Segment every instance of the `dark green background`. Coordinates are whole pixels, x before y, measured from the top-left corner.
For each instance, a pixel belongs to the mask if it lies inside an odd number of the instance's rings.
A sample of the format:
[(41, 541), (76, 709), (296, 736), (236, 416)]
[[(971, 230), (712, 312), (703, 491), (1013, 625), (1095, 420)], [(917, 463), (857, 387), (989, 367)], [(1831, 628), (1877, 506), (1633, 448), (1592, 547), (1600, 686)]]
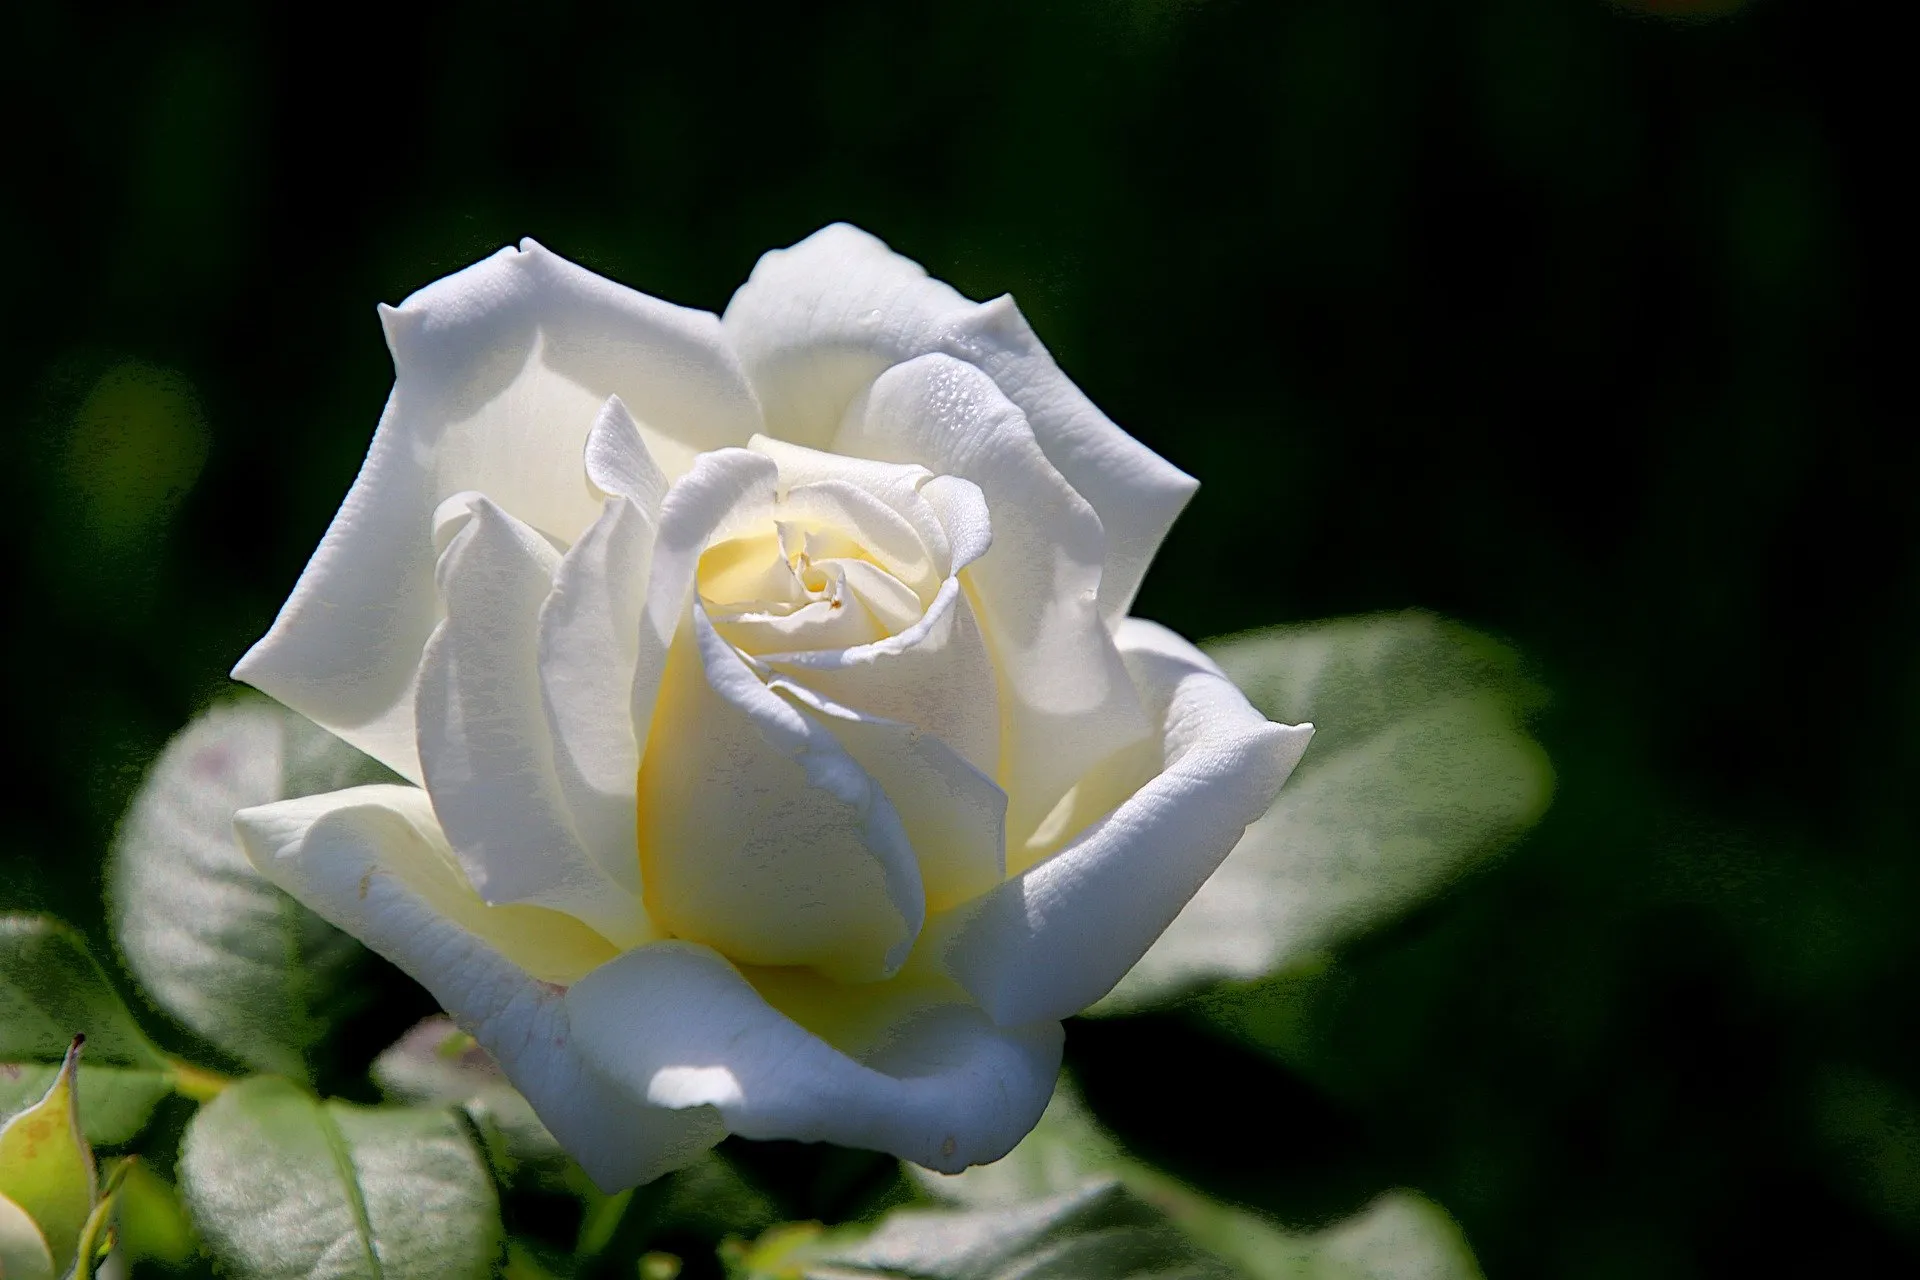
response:
[(1277, 1059), (1171, 1016), (1072, 1027), (1068, 1049), (1093, 1101), (1138, 1149), (1212, 1189), (1303, 1222), (1346, 1211), (1388, 1184), (1420, 1186), (1458, 1216), (1491, 1276), (1673, 1276), (1920, 1261), (1920, 1067), (1915, 1052), (1920, 565), (1902, 317), (1912, 207), (1892, 199), (1913, 152), (1895, 104), (1908, 59), (1881, 6), (1762, 0), (1715, 19), (1674, 20), (1591, 0), (907, 4), (389, 7), (354, 19), (329, 6), (183, 6), (118, 14), (31, 1), (10, 11), (5, 49), (4, 382), (12, 602), (4, 637), (10, 802), (0, 814), (0, 906), (48, 908), (99, 933), (98, 860), (138, 772), (270, 619), (351, 479), (391, 377), (373, 310), (523, 234), (647, 292), (718, 310), (759, 254), (839, 217), (860, 223), (978, 298), (1011, 290), (1073, 377), (1125, 427), (1204, 482), (1150, 577), (1138, 610), (1198, 637), (1283, 620), (1423, 604), (1506, 636), (1528, 652), (1556, 699), (1543, 731), (1561, 780), (1549, 819), (1501, 864), (1353, 951), (1333, 973), (1277, 992), (1291, 1027)]

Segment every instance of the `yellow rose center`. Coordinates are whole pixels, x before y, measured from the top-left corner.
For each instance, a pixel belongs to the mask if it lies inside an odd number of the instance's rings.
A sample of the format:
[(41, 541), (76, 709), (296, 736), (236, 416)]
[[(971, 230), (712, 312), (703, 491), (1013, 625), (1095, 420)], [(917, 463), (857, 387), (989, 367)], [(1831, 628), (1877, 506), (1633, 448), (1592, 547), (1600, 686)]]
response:
[(695, 587), (715, 629), (741, 652), (756, 656), (847, 647), (879, 641), (914, 624), (929, 603), (891, 571), (853, 533), (811, 522), (777, 519), (768, 530), (719, 542), (701, 554)]

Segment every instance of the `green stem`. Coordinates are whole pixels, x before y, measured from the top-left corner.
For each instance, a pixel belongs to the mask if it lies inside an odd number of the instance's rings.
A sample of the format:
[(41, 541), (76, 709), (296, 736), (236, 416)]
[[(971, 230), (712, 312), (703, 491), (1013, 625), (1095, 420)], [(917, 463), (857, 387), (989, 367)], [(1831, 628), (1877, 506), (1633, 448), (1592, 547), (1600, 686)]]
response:
[(77, 1246), (73, 1275), (76, 1280), (88, 1280), (93, 1276), (94, 1264), (101, 1253), (117, 1193), (134, 1159), (130, 1157), (117, 1163), (110, 1172), (96, 1202), (84, 1224)]
[(602, 1252), (611, 1242), (620, 1222), (633, 1198), (632, 1188), (609, 1196), (589, 1198), (579, 1234), (576, 1251), (581, 1256), (591, 1258)]
[(232, 1078), (173, 1058), (169, 1063), (170, 1085), (176, 1093), (197, 1102), (204, 1103), (219, 1095), (225, 1088), (235, 1082)]

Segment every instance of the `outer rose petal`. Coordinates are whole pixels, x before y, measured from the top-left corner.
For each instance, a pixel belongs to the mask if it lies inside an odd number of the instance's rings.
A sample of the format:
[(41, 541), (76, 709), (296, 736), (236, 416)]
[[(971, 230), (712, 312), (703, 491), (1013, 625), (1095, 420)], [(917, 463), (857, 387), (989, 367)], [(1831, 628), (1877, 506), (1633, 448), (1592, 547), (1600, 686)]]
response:
[(576, 980), (614, 956), (614, 947), (569, 916), (530, 906), (487, 907), (465, 882), (438, 827), (426, 794), (410, 787), (362, 787), (244, 810), (236, 818), (236, 829), (250, 860), (268, 878), (417, 979), (495, 1058), (556, 1138), (609, 1191), (642, 1182), (681, 1166), (725, 1135), (719, 1117), (711, 1109), (666, 1110), (646, 1105), (621, 1082), (599, 1073), (581, 1053), (564, 985)]
[(1070, 1016), (1106, 994), (1145, 952), (1238, 841), (1245, 827), (1265, 811), (1307, 746), (1312, 727), (1267, 723), (1213, 663), (1187, 642), (1156, 624), (1128, 618), (1115, 637), (1150, 710), (1164, 726), (1164, 769), (1123, 803), (1047, 860), (975, 901), (928, 923), (928, 943), (953, 975), (1002, 1027)]
[(778, 1013), (718, 954), (690, 943), (661, 943), (626, 953), (583, 979), (566, 997), (576, 1043), (598, 1069), (660, 1107), (717, 1109), (729, 1130), (750, 1138), (822, 1141), (883, 1151), (947, 1173), (1002, 1157), (1036, 1122), (1053, 1090), (1063, 1037), (1057, 1021), (996, 1028), (976, 1009), (959, 1005), (937, 1006), (907, 1021), (888, 1046), (859, 1063)]
[(1099, 596), (1103, 615), (1113, 623), (1125, 614), (1158, 547), (1197, 483), (1133, 439), (1102, 413), (1056, 365), (1008, 296), (976, 304), (863, 231), (836, 223), (785, 250), (765, 254), (724, 312), (723, 325), (738, 348), (769, 415), (769, 434), (824, 448), (847, 405), (888, 366), (931, 352), (943, 352), (982, 368), (1025, 413), (1046, 456), (1099, 515), (1109, 534)]
[(421, 652), (437, 620), (430, 517), (444, 498), (474, 489), (564, 545), (578, 537), (599, 511), (582, 464), (587, 435), (608, 396), (620, 395), (663, 464), (678, 471), (694, 449), (745, 443), (760, 426), (759, 406), (715, 317), (633, 292), (564, 261), (529, 240), (429, 286), (382, 314), (396, 367), (396, 383), (359, 476), (273, 627), (233, 672), (414, 780), (420, 779), (411, 705)]

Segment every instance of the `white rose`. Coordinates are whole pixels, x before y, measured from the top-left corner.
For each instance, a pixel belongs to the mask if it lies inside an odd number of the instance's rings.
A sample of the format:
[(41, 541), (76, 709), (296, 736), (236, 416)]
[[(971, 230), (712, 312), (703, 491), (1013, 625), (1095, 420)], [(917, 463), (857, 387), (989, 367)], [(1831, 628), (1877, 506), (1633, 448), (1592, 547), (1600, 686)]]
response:
[(1063, 1019), (1102, 996), (1124, 975), (1275, 796), (1311, 731), (1267, 723), (1202, 654), (1163, 628), (1125, 616), (1147, 564), (1195, 483), (1114, 426), (1058, 369), (1008, 298), (975, 305), (860, 231), (837, 225), (762, 260), (721, 319), (626, 290), (526, 241), (382, 310), (397, 381), (359, 476), (278, 619), (234, 673), (381, 760), (415, 785), (364, 787), (242, 811), (236, 825), (251, 860), (277, 884), (408, 971), (493, 1054), (555, 1135), (605, 1188), (649, 1180), (733, 1133), (876, 1148), (942, 1171), (999, 1158), (1036, 1122), (1054, 1086)]

